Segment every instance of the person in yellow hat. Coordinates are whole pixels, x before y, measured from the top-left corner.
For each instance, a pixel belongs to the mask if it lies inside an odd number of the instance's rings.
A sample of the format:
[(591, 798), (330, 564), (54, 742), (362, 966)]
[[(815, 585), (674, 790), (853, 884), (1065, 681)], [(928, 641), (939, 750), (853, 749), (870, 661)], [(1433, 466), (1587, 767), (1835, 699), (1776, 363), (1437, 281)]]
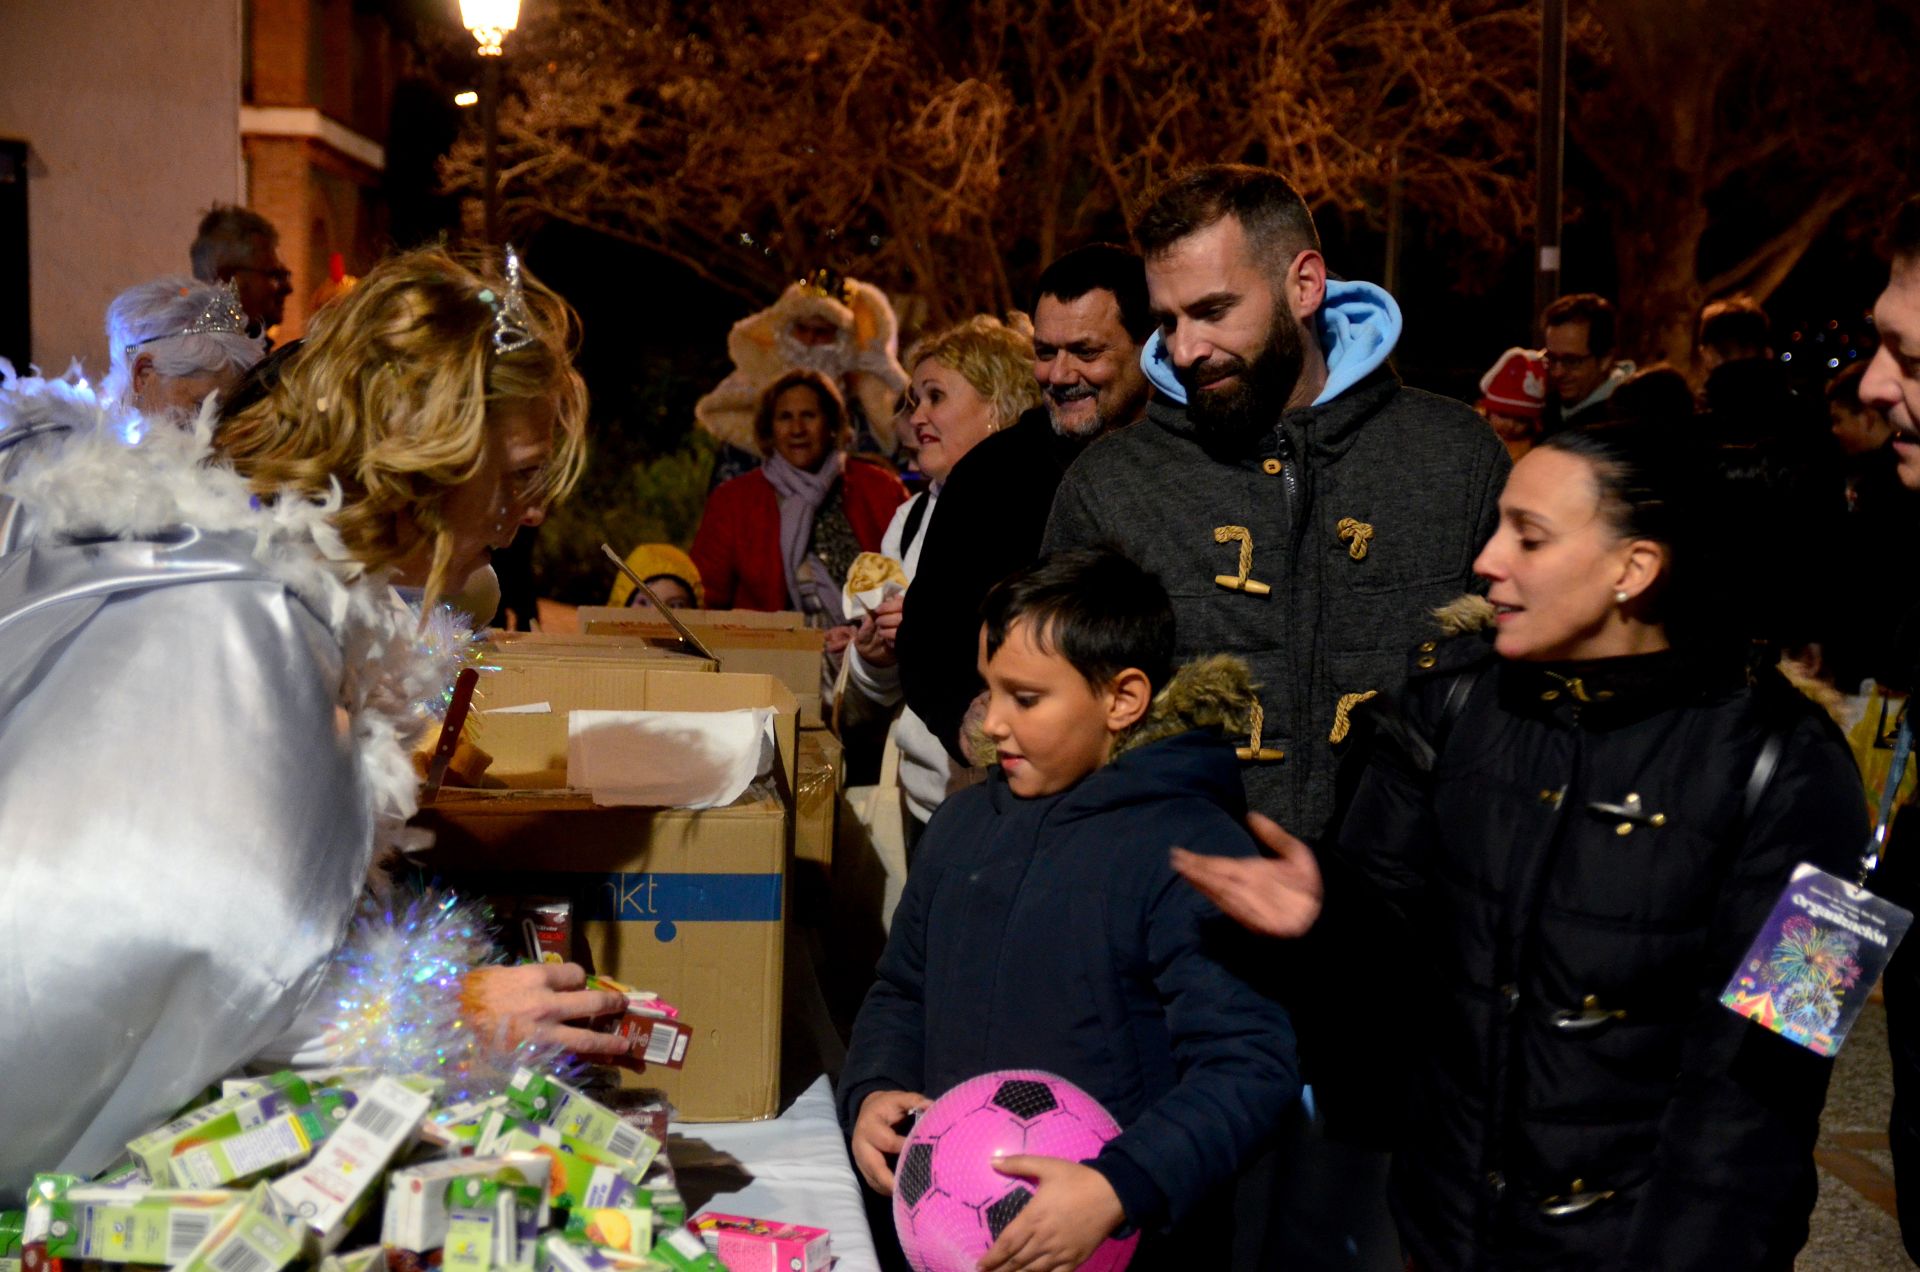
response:
[[(667, 543), (644, 543), (635, 547), (626, 558), (627, 567), (645, 582), (668, 608), (701, 608), (704, 603), (704, 591), (699, 570), (691, 558), (679, 548)], [(645, 605), (646, 600), (623, 573), (615, 578), (608, 602), (608, 606)]]

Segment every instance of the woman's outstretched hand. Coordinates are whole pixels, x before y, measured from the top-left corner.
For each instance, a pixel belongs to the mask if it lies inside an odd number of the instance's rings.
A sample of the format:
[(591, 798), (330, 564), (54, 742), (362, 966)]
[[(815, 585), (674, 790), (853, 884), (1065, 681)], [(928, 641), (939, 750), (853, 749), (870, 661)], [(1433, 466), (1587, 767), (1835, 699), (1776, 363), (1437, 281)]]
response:
[(632, 1046), (629, 1039), (565, 1023), (614, 1014), (626, 1010), (626, 996), (616, 991), (586, 989), (586, 972), (576, 964), (529, 963), (515, 966), (488, 966), (475, 969), (467, 975), (462, 996), (469, 1022), (479, 1036), (509, 1047), (525, 1042), (557, 1045), (582, 1056), (605, 1057), (626, 1055)]
[(1171, 866), (1227, 915), (1253, 932), (1277, 938), (1296, 938), (1306, 933), (1318, 918), (1322, 907), (1323, 881), (1312, 850), (1268, 817), (1253, 812), (1246, 823), (1257, 841), (1273, 855), (1269, 857), (1233, 858), (1196, 854), (1177, 847), (1171, 850)]

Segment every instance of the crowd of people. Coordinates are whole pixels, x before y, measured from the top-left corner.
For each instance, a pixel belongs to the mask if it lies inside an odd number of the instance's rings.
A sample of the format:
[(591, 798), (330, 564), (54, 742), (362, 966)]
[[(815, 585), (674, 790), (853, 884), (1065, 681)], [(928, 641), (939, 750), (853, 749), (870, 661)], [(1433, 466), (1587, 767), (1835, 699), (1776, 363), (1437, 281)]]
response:
[[(1142, 201), (1129, 248), (1091, 243), (1048, 264), (1027, 315), (981, 316), (924, 335), (895, 363), (889, 318), (849, 341), (834, 316), (873, 299), (820, 283), (791, 297), (802, 338), (753, 344), (768, 366), (718, 397), (750, 458), (715, 487), (689, 550), (641, 544), (628, 561), (663, 604), (796, 612), (823, 629), (840, 719), (870, 722), (897, 756), (910, 868), (836, 1088), (853, 1163), (878, 1202), (915, 1113), (956, 1083), (993, 1069), (1047, 1069), (1086, 1089), (1123, 1127), (1092, 1161), (1004, 1160), (1034, 1191), (982, 1262), (985, 1269), (1072, 1269), (1115, 1232), (1141, 1234), (1136, 1268), (1789, 1268), (1807, 1236), (1830, 1059), (1721, 1006), (1721, 993), (1799, 865), (1855, 878), (1870, 834), (1867, 785), (1831, 710), (1844, 698), (1913, 688), (1912, 583), (1898, 565), (1920, 522), (1920, 199), (1893, 220), (1876, 355), (1813, 398), (1782, 373), (1763, 309), (1735, 298), (1698, 315), (1699, 393), (1678, 368), (1626, 360), (1607, 299), (1568, 295), (1541, 314), (1542, 347), (1501, 354), (1473, 406), (1402, 384), (1392, 362), (1404, 321), (1394, 296), (1331, 271), (1305, 201), (1280, 172), (1217, 164), (1178, 174)], [(522, 269), (422, 250), (392, 256), (317, 315), (304, 342), (265, 354), (287, 279), (264, 221), (217, 208), (191, 254), (196, 274), (131, 287), (108, 313), (113, 369), (99, 399), (15, 378), (0, 393), (0, 846), (0, 986), (33, 1027), (0, 1029), (0, 1205), (37, 1169), (97, 1171), (126, 1137), (242, 1061), (328, 1055), (315, 1014), (353, 910), (414, 806), (406, 743), (426, 727), (445, 663), (422, 623), (445, 600), (490, 617), (489, 559), (569, 491), (587, 460), (572, 311)], [(623, 1005), (556, 965), (474, 971), (464, 991), (480, 1032), (604, 1053), (618, 1042), (574, 1023)], [(1897, 1165), (1920, 1206), (1920, 950), (1888, 971)], [(1920, 864), (1909, 815), (1871, 886), (1912, 907)], [(847, 588), (857, 558), (887, 556), (905, 583), (870, 605)]]

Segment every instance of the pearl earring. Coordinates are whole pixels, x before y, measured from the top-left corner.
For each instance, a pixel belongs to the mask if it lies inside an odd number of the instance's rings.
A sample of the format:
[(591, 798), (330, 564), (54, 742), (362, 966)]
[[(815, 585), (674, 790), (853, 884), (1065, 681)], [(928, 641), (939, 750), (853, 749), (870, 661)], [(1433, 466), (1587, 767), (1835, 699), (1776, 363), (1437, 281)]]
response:
[(1624, 605), (1630, 598), (1628, 593), (1624, 590), (1617, 590), (1614, 594), (1614, 599), (1617, 604)]

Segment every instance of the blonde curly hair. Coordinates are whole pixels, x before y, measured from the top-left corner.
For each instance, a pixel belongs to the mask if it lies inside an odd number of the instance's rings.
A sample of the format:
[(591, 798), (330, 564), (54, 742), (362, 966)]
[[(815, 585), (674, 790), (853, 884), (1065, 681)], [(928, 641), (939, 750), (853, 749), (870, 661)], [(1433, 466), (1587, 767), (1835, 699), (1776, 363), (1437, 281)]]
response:
[(912, 375), (921, 363), (930, 359), (957, 372), (987, 402), (995, 417), (994, 430), (1009, 427), (1026, 411), (1042, 404), (1042, 393), (1033, 373), (1034, 353), (1031, 321), (1016, 311), (1004, 322), (989, 315), (978, 315), (917, 340), (902, 363)]
[(585, 463), (586, 389), (571, 362), (578, 339), (578, 319), (566, 301), (522, 271), (529, 345), (508, 354), (495, 353), (492, 326), (507, 285), (492, 270), (434, 247), (389, 257), (317, 316), (305, 344), (290, 358), (265, 396), (236, 410), (218, 426), (214, 444), (262, 497), (326, 498), (337, 481), (344, 503), (332, 520), (352, 556), (369, 571), (391, 566), (415, 551), (423, 535), (433, 544), (425, 590), (430, 602), (463, 582), (446, 578), (454, 543), (442, 506), (450, 490), (477, 475), (485, 462), (491, 408), (507, 402), (536, 401), (550, 405), (555, 417), (555, 450), (532, 497), (535, 503), (554, 502), (572, 489)]

